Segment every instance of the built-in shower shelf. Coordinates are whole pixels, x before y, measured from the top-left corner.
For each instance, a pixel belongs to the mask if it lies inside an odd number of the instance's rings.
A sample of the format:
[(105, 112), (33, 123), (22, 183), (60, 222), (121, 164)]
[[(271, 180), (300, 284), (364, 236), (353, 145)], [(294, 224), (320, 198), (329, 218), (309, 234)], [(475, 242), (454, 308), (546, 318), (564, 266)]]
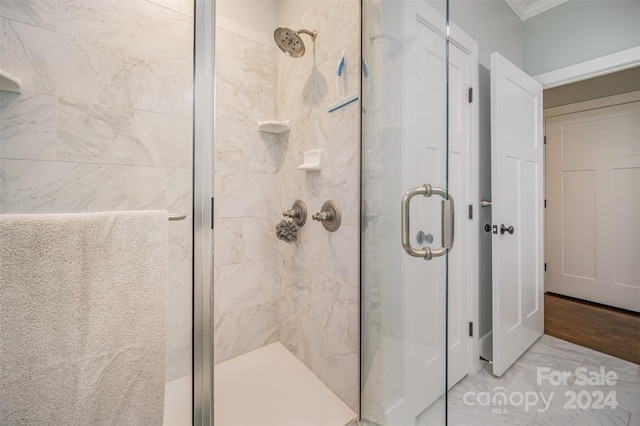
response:
[(285, 121), (270, 120), (268, 121), (262, 121), (258, 122), (258, 130), (264, 132), (276, 134), (282, 133), (289, 130), (290, 128), (289, 124), (289, 120)]
[(22, 89), (22, 83), (21, 79), (12, 75), (4, 70), (0, 69), (0, 90), (18, 93), (21, 93)]

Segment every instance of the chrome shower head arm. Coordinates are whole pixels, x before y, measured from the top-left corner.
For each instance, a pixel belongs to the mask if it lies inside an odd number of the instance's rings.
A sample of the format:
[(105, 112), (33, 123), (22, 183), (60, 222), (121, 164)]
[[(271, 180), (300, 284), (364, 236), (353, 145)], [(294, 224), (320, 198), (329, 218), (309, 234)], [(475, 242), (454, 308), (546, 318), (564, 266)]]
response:
[(310, 31), (305, 29), (301, 29), (296, 32), (298, 33), (303, 33), (309, 35), (311, 38), (314, 42), (318, 34), (318, 31), (316, 30)]

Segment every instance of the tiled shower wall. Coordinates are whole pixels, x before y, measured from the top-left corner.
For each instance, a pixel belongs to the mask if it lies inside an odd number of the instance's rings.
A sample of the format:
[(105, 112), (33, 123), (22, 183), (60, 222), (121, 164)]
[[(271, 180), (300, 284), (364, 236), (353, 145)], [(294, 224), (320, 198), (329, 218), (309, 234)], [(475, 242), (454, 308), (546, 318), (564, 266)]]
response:
[[(342, 226), (332, 234), (310, 218), (301, 230), (297, 244), (278, 243), (278, 272), (280, 280), (280, 340), (322, 380), (356, 411), (358, 403), (359, 311), (359, 126), (360, 106), (357, 102), (330, 114), (327, 107), (338, 99), (335, 87), (336, 68), (342, 52), (346, 51), (349, 94), (358, 92), (360, 84), (360, 2), (356, 0), (283, 2), (280, 7), (280, 25), (319, 31), (315, 43), (303, 34), (307, 51), (302, 58), (294, 59), (280, 53), (278, 72), (278, 112), (280, 120), (291, 120), (292, 124), (286, 146), (286, 154), (278, 176), (279, 210), (288, 209), (297, 197), (306, 201), (310, 216), (319, 211), (326, 200), (334, 199), (342, 210)], [(321, 171), (305, 172), (296, 169), (303, 161), (304, 151), (323, 149), (324, 167)]]
[(214, 363), (221, 362), (278, 340), (278, 280), (276, 268), (277, 248), (274, 227), (279, 219), (277, 211), (277, 174), (282, 162), (286, 137), (257, 131), (257, 121), (277, 119), (277, 52), (272, 40), (242, 25), (217, 17), (216, 22), (216, 85), (217, 89), (214, 155), (215, 230), (214, 237)]
[(21, 94), (0, 91), (0, 213), (86, 212), (111, 210), (156, 209), (188, 213), (188, 220), (170, 222), (169, 263), (167, 381), (191, 373), (191, 192), (193, 8), (190, 0), (56, 0), (0, 0), (0, 68), (22, 79), (24, 89)]
[[(359, 179), (359, 104), (355, 103), (330, 114), (327, 107), (338, 99), (335, 89), (335, 71), (342, 52), (346, 48), (349, 94), (359, 91), (360, 54), (359, 37), (359, 0), (277, 1), (271, 3), (279, 9), (279, 25), (294, 28), (318, 29), (316, 43), (302, 35), (307, 50), (304, 57), (296, 59), (286, 56), (277, 49), (270, 34), (260, 34), (244, 25), (217, 17), (216, 39), (217, 101), (214, 171), (215, 211), (214, 287), (215, 361), (219, 362), (279, 340), (357, 412), (358, 391)], [(309, 215), (296, 243), (288, 244), (276, 239), (274, 226), (298, 197), (306, 202)], [(343, 211), (342, 227), (331, 234), (311, 218), (329, 198), (335, 200)], [(306, 173), (296, 169), (303, 161), (304, 150), (323, 149), (324, 170)], [(257, 121), (270, 119), (290, 120), (291, 130), (278, 136), (257, 132)]]

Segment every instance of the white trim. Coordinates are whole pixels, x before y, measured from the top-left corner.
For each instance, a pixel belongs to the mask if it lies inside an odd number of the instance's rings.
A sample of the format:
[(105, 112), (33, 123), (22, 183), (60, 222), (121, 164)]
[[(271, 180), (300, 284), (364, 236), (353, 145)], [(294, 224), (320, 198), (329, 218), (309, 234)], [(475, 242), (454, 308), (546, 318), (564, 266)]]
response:
[(536, 15), (542, 13), (569, 0), (538, 0), (532, 3), (523, 2), (522, 0), (505, 0), (507, 4), (511, 7), (515, 14), (523, 21)]
[(611, 96), (565, 105), (544, 109), (544, 116), (545, 120), (552, 117), (591, 110), (640, 101), (640, 90)]
[(469, 226), (469, 254), (470, 264), (467, 269), (468, 290), (467, 303), (468, 321), (473, 322), (474, 332), (467, 357), (468, 365), (468, 374), (474, 374), (482, 367), (479, 358), (479, 277), (479, 228), (478, 224), (480, 211), (479, 200), (479, 103), (478, 99), (479, 85), (479, 46), (477, 42), (454, 23), (450, 23), (450, 40), (454, 45), (467, 54), (469, 63), (469, 75), (470, 85), (474, 92), (474, 102), (468, 103), (469, 113), (468, 135), (469, 139), (468, 164), (468, 188), (473, 207), (473, 219)]
[(545, 73), (537, 75), (533, 77), (546, 89), (600, 76), (640, 65), (640, 45), (632, 48), (624, 50), (569, 66)]

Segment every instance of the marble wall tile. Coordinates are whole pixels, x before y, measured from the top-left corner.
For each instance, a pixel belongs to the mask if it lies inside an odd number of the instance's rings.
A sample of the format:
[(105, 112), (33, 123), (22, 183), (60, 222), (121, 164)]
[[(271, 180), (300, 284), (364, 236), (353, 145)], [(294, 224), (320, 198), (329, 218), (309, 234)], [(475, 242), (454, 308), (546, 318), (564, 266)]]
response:
[[(180, 0), (174, 10), (143, 0), (0, 0), (0, 66), (23, 79), (24, 92), (19, 95), (3, 94), (0, 104), (2, 127), (0, 145), (0, 158), (0, 212), (72, 212), (125, 209), (164, 209), (191, 214), (192, 25), (192, 1)], [(189, 219), (170, 224), (169, 294), (167, 380), (181, 377), (191, 372), (191, 223)]]
[(97, 45), (92, 42), (49, 30), (13, 21), (9, 21), (8, 26), (8, 42), (9, 50), (7, 61), (7, 71), (22, 78), (23, 87), (25, 91), (54, 95), (92, 102), (97, 102), (98, 84), (97, 76), (98, 68)]
[(0, 213), (8, 213), (9, 209), (8, 204), (8, 160), (2, 159), (0, 157)]
[(105, 46), (99, 46), (97, 53), (99, 66), (98, 79), (99, 87), (98, 102), (107, 104), (133, 107), (137, 109), (162, 113), (184, 117), (192, 117), (192, 73), (191, 68)]
[[(323, 202), (329, 199), (337, 200), (343, 214), (342, 226), (337, 232), (329, 233), (313, 222), (301, 229), (297, 244), (277, 246), (281, 296), (280, 303), (281, 315), (280, 338), (320, 378), (354, 410), (358, 410), (359, 296), (358, 292), (359, 280), (359, 105), (355, 104), (330, 114), (326, 107), (339, 98), (335, 88), (335, 69), (343, 49), (347, 50), (347, 70), (351, 91), (359, 87), (360, 60), (357, 21), (350, 20), (349, 14), (358, 13), (359, 5), (355, 0), (305, 2), (308, 11), (300, 10), (300, 5), (290, 4), (297, 12), (280, 12), (290, 26), (319, 29), (317, 41), (307, 45), (308, 51), (303, 58), (293, 60), (279, 54), (278, 85), (278, 118), (291, 120), (292, 127), (286, 139), (286, 150), (278, 176), (279, 205), (283, 209), (295, 198), (303, 198), (311, 212), (319, 211)], [(302, 173), (295, 168), (301, 163), (304, 151), (323, 148), (324, 169), (318, 172)], [(335, 29), (345, 19), (355, 27)]]
[(236, 309), (240, 309), (270, 302), (277, 300), (278, 292), (276, 272), (274, 260), (255, 261), (239, 264), (235, 264), (219, 267), (219, 280), (217, 284), (219, 288), (218, 308), (223, 312)]
[(257, 127), (257, 121), (272, 120), (277, 116), (277, 107), (276, 102), (275, 89), (241, 81), (222, 76), (217, 77), (218, 110), (217, 119), (243, 127)]
[(325, 167), (322, 171), (315, 173), (308, 173), (305, 177), (305, 193), (308, 198), (322, 200), (332, 199), (336, 201), (341, 209), (342, 213), (342, 223), (349, 225), (357, 225), (359, 217), (359, 198), (357, 193), (357, 189), (359, 184), (359, 169), (357, 165), (337, 167)]
[(328, 386), (336, 393), (351, 407), (357, 406), (359, 397), (359, 352), (346, 345), (339, 339), (329, 336), (328, 373)]
[(215, 172), (214, 183), (216, 196), (215, 217), (234, 217), (261, 216), (266, 212), (271, 218), (276, 210), (277, 201), (274, 195), (277, 180), (275, 174), (227, 171)]
[(277, 324), (278, 316), (278, 304), (276, 300), (271, 302), (252, 306), (243, 311), (241, 318), (240, 324), (243, 334), (243, 343), (242, 352), (245, 353), (277, 341), (278, 337), (278, 328)]
[(218, 66), (216, 72), (220, 75), (266, 87), (272, 87), (277, 80), (277, 55), (279, 51), (271, 39), (266, 42), (248, 36), (244, 30), (242, 34), (218, 27), (216, 35), (216, 55)]
[[(165, 207), (170, 213), (179, 212), (186, 214), (188, 219), (192, 219), (192, 207), (193, 203), (192, 196), (192, 187), (193, 173), (190, 167), (185, 169), (179, 169), (173, 168), (169, 169), (165, 169), (166, 175), (164, 185), (164, 191), (166, 199), (166, 203)], [(190, 235), (191, 231), (185, 231)]]
[(24, 159), (33, 160), (56, 160), (56, 130), (57, 126), (56, 99), (52, 97), (33, 94), (18, 94), (3, 92), (0, 98), (0, 158)]
[(58, 29), (63, 32), (94, 41), (167, 61), (183, 64), (192, 63), (193, 21), (191, 17), (179, 12), (180, 4), (176, 0), (174, 9), (144, 0), (60, 0), (58, 14)]
[(214, 345), (214, 363), (218, 363), (274, 342), (278, 339), (277, 323), (278, 315), (278, 305), (276, 301), (267, 304), (250, 306), (244, 309), (237, 309), (222, 313), (214, 317), (214, 333), (216, 341)]
[(327, 335), (320, 325), (304, 316), (300, 316), (299, 344), (298, 355), (299, 359), (320, 379), (324, 382), (328, 384), (329, 364), (329, 354), (330, 349)]
[(167, 351), (165, 375), (165, 381), (168, 382), (187, 375), (191, 371), (192, 345), (192, 327), (190, 323), (185, 325), (179, 325), (168, 327), (167, 334)]
[(97, 42), (118, 46), (121, 40), (134, 32), (136, 28), (136, 1), (126, 0), (58, 0), (58, 30), (62, 32)]
[(354, 296), (347, 295), (349, 287), (339, 283), (332, 277), (326, 277), (313, 272), (309, 278), (312, 295), (311, 317), (314, 321), (325, 329), (328, 334), (334, 336), (342, 341), (346, 341), (347, 335), (347, 299)]
[(130, 108), (91, 104), (63, 99), (59, 99), (57, 104), (58, 118), (58, 125), (56, 149), (57, 159), (61, 161), (109, 164), (145, 164), (148, 152), (143, 145), (137, 144), (134, 128), (134, 110)]
[(168, 313), (167, 322), (168, 326), (179, 325), (190, 325), (192, 318), (192, 297), (191, 274), (192, 250), (192, 240), (191, 236), (192, 220), (182, 220), (169, 222), (169, 252), (168, 256), (169, 278), (169, 283), (167, 291), (168, 297)]
[(137, 144), (143, 147), (145, 155), (141, 156), (150, 164), (156, 166), (180, 168), (190, 168), (192, 163), (192, 119), (183, 117), (179, 117), (140, 110), (135, 110), (134, 131)]
[(8, 37), (8, 20), (0, 17), (0, 68), (4, 69), (8, 69), (9, 54)]
[(181, 0), (145, 0), (151, 3), (170, 9), (174, 11), (180, 12), (181, 3), (184, 2)]
[[(193, 62), (193, 17), (144, 0), (137, 0), (136, 5), (136, 28), (128, 44), (122, 47), (132, 50), (170, 62), (187, 65)], [(180, 1), (176, 7), (180, 7)]]
[(195, 8), (194, 1), (190, 0), (180, 0), (180, 12), (188, 16), (193, 17), (195, 12), (194, 9)]
[(0, 16), (27, 24), (31, 24), (43, 28), (52, 29), (56, 29), (56, 18), (57, 0), (0, 0)]
[(160, 168), (132, 166), (106, 165), (100, 165), (98, 171), (97, 204), (101, 210), (127, 210), (164, 209), (166, 204), (164, 185), (166, 170)]
[(275, 257), (276, 251), (275, 224), (278, 219), (266, 217), (247, 217), (245, 218), (219, 218), (215, 223), (214, 243), (216, 259), (215, 264), (221, 266), (242, 263), (250, 261), (271, 259)]
[(50, 162), (46, 161), (8, 160), (7, 178), (9, 190), (9, 212), (16, 213), (20, 212), (24, 213), (65, 212), (94, 211), (98, 209), (97, 196), (99, 166), (77, 163)]
[(244, 45), (243, 41), (245, 38), (234, 32), (222, 28), (218, 25), (216, 28), (215, 52), (216, 58), (216, 75), (235, 78), (243, 81), (244, 67), (243, 61), (244, 57)]
[(287, 349), (295, 355), (298, 356), (299, 316), (297, 311), (279, 300), (278, 303), (279, 314), (278, 321), (278, 339)]

